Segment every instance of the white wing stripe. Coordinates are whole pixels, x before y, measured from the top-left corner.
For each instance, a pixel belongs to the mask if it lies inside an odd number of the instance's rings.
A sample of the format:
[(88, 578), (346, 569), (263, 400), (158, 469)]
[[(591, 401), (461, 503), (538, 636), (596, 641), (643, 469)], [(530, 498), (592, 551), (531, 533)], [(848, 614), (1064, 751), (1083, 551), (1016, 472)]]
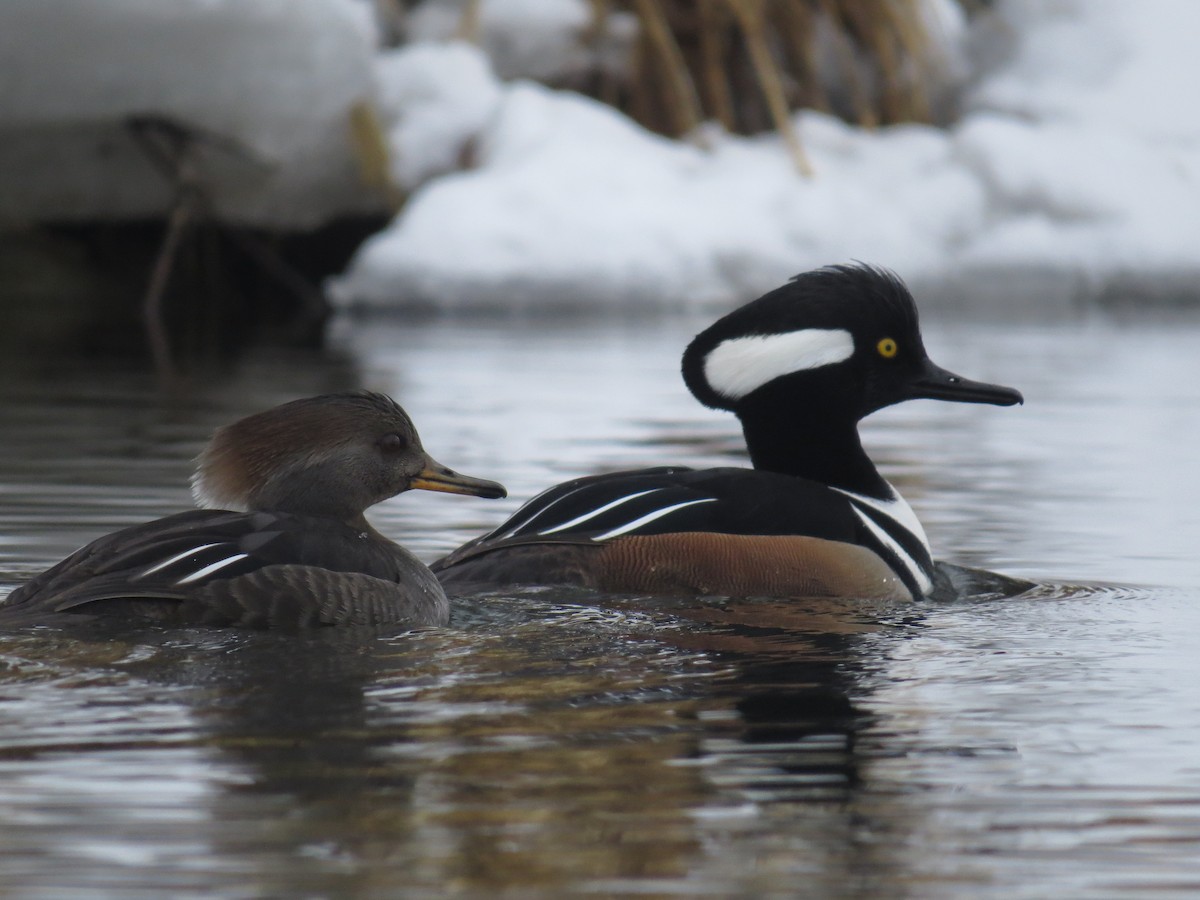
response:
[[(574, 495), (580, 488), (576, 488), (557, 498), (544, 506), (536, 508), (517, 519), (516, 524), (503, 533), (494, 533), (490, 537), (495, 540), (507, 539), (529, 525), (545, 512), (564, 500)], [(514, 514), (514, 518), (531, 507), (535, 507), (544, 495), (548, 494), (553, 489), (548, 489), (530, 500)]]
[(656, 510), (626, 524), (613, 529), (603, 534), (596, 536), (594, 540), (601, 541), (627, 533), (656, 520), (679, 509), (700, 503), (715, 502), (715, 498), (705, 498), (696, 500), (682, 502), (662, 509)]
[(211, 564), (177, 581), (175, 586), (180, 586), (203, 578), (224, 567), (247, 557), (247, 553), (240, 553)]
[(537, 533), (540, 535), (547, 535), (570, 528), (583, 522), (587, 521), (631, 500), (662, 490), (661, 488), (653, 488), (622, 497), (612, 501), (598, 508), (589, 511), (569, 521)]
[(220, 546), (221, 542), (216, 542), (198, 546), (184, 551), (164, 561), (158, 563), (141, 573), (132, 580), (136, 580), (147, 576), (198, 553), (213, 547)]

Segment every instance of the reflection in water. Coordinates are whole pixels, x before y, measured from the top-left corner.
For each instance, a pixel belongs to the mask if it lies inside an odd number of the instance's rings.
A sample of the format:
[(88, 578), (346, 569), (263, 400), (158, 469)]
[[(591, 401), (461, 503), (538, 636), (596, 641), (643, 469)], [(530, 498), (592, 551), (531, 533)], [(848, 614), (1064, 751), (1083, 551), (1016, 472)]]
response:
[[(120, 861), (125, 843), (158, 849), (138, 855), (135, 882), (178, 891), (206, 880), (273, 893), (384, 891), (413, 881), (494, 890), (650, 879), (690, 884), (711, 855), (706, 842), (730, 829), (735, 837), (769, 805), (815, 804), (831, 813), (844, 805), (857, 785), (854, 736), (859, 720), (843, 687), (849, 646), (866, 628), (865, 620), (851, 622), (840, 635), (770, 624), (770, 611), (732, 603), (640, 612), (633, 601), (606, 608), (497, 596), (470, 604), (461, 629), (391, 636), (363, 631), (290, 635), (144, 630), (106, 637), (58, 632), (52, 645), (21, 634), (12, 639), (50, 671), (55, 692), (75, 700), (50, 731), (68, 743), (25, 742), (20, 758), (62, 772), (63, 784), (94, 793), (96, 806), (83, 806), (64, 788), (44, 839), (81, 880)], [(797, 827), (827, 859), (830, 874), (851, 871), (861, 860), (828, 835), (829, 815), (816, 815)], [(122, 733), (95, 742), (76, 733), (113, 724), (90, 710), (98, 706), (117, 709)], [(159, 800), (170, 813), (137, 825), (148, 793), (179, 779)], [(113, 812), (131, 819), (117, 835), (94, 832)], [(31, 719), (45, 710), (42, 703), (20, 707)], [(69, 690), (87, 678), (82, 696)]]
[[(1193, 757), (1200, 740), (1200, 616), (1193, 556), (1197, 486), (1162, 487), (1182, 448), (1152, 446), (1159, 471), (1143, 479), (1153, 503), (1119, 486), (1141, 436), (1189, 432), (1177, 412), (1195, 404), (1171, 359), (1192, 360), (1190, 335), (1124, 333), (1110, 348), (1103, 399), (1089, 393), (1097, 334), (1074, 350), (1065, 331), (990, 329), (987, 355), (973, 364), (933, 345), (948, 365), (1026, 389), (1028, 407), (1004, 412), (916, 404), (881, 415), (866, 440), (922, 517), (937, 549), (958, 561), (1040, 576), (1172, 583), (1175, 591), (1048, 584), (1012, 600), (902, 604), (721, 600), (658, 601), (554, 591), (499, 593), (457, 602), (451, 628), (401, 634), (367, 630), (286, 635), (54, 623), (0, 635), (0, 889), (8, 894), (347, 895), (535, 893), (889, 896), (1120, 896), (1150, 888), (1200, 889), (1200, 778)], [(742, 450), (729, 420), (694, 405), (678, 380), (677, 357), (693, 322), (525, 329), (483, 324), (362, 331), (345, 357), (266, 360), (167, 401), (146, 390), (134, 373), (58, 366), (56, 380), (10, 376), (0, 388), (0, 592), (102, 532), (186, 507), (189, 461), (214, 425), (287, 398), (360, 384), (394, 393), (420, 424), (426, 447), (447, 464), (510, 484), (508, 506), (470, 498), (403, 497), (378, 509), (377, 525), (428, 560), (497, 522), (540, 487), (583, 472), (656, 463), (737, 464)], [(1145, 408), (1158, 389), (1137, 362), (1153, 346), (1174, 402)], [(1072, 440), (1097, 450), (1086, 466), (1066, 465)], [(1173, 525), (1153, 542), (1151, 510)], [(1135, 409), (1139, 431), (1120, 424)]]

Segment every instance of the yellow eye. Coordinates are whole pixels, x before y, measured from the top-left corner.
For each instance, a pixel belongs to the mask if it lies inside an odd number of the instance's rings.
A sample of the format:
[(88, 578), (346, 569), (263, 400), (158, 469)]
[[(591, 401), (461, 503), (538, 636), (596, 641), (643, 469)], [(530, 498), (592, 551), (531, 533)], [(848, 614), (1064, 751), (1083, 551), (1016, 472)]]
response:
[(886, 359), (890, 359), (896, 356), (898, 350), (898, 346), (895, 340), (891, 338), (883, 338), (877, 344), (877, 350), (880, 355)]

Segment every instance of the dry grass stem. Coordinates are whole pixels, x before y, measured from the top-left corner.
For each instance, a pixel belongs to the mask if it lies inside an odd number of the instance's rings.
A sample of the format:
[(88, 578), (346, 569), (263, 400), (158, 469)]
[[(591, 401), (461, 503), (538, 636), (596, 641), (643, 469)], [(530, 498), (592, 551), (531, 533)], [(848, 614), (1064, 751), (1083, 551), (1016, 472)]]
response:
[(635, 0), (636, 7), (648, 45), (653, 49), (660, 70), (664, 75), (663, 88), (669, 99), (667, 106), (668, 114), (673, 117), (673, 130), (678, 134), (687, 133), (699, 125), (704, 117), (695, 86), (682, 53), (665, 14), (658, 0)]
[[(594, 19), (586, 39), (597, 41), (606, 34), (602, 21), (610, 15), (633, 12), (640, 26), (640, 37), (633, 45), (628, 77), (621, 83), (605, 72), (594, 79), (592, 93), (625, 110), (645, 126), (672, 136), (686, 135), (705, 119), (715, 120), (730, 131), (748, 134), (774, 128), (784, 138), (800, 172), (811, 171), (791, 117), (796, 109), (811, 108), (837, 114), (865, 128), (905, 121), (930, 121), (936, 45), (918, 0), (590, 0)], [(978, 0), (960, 0), (969, 15)]]
[(729, 0), (730, 5), (741, 26), (759, 85), (765, 97), (776, 128), (786, 142), (794, 164), (799, 172), (806, 177), (812, 177), (813, 171), (794, 128), (783, 86), (783, 80), (772, 56), (766, 32), (765, 0)]

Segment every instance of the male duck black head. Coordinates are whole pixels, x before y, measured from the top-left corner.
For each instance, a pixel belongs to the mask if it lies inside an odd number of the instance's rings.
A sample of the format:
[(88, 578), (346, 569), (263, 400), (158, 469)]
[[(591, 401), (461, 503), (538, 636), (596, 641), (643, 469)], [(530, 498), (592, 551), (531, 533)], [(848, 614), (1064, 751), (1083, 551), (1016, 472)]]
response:
[(906, 503), (880, 475), (861, 446), (856, 423), (871, 412), (904, 400), (922, 398), (1005, 405), (1023, 402), (1020, 393), (1010, 388), (970, 381), (934, 365), (923, 347), (914, 300), (898, 277), (880, 268), (859, 265), (827, 267), (808, 273), (723, 317), (695, 338), (682, 357), (685, 383), (701, 403), (733, 412), (740, 419), (754, 470), (659, 468), (581, 478), (549, 489), (522, 507), (508, 522), (432, 565), (443, 584), (456, 586), (567, 583), (620, 592), (802, 596), (919, 597), (933, 588), (933, 564), (924, 530)]
[(450, 611), (445, 593), (425, 565), (371, 527), (363, 514), (368, 507), (406, 490), (421, 489), (496, 498), (506, 496), (500, 484), (458, 474), (433, 460), (424, 450), (410, 418), (392, 399), (375, 392), (346, 392), (293, 401), (220, 428), (199, 458), (192, 489), (200, 505), (225, 508), (194, 510), (119, 531), (91, 543), (13, 592), (1, 608), (24, 619), (45, 611), (149, 618), (167, 622), (261, 627), (360, 624), (430, 625), (446, 623)]

